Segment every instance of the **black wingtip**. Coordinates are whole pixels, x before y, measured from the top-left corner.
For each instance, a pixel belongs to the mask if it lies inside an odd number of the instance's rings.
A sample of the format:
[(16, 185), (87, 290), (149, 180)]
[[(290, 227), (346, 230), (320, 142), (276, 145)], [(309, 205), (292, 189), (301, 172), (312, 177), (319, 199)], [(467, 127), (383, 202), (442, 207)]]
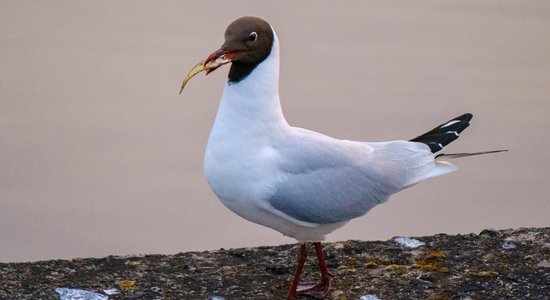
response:
[(460, 133), (469, 126), (469, 123), (474, 116), (470, 113), (466, 113), (448, 121), (421, 135), (410, 140), (410, 141), (423, 143), (430, 147), (431, 153), (435, 153), (441, 150), (450, 143), (458, 138)]
[(466, 113), (462, 115), (456, 118), (456, 119), (460, 119), (465, 121), (467, 122), (471, 121), (472, 117), (473, 119), (473, 114), (471, 113)]

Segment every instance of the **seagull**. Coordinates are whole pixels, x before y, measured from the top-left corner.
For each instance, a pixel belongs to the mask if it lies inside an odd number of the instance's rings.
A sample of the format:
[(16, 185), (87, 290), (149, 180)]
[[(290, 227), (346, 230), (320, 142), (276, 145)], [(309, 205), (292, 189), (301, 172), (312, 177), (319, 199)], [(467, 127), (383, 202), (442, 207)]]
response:
[[(352, 219), (365, 215), (372, 208), (387, 201), (390, 195), (417, 184), (429, 178), (446, 174), (457, 170), (454, 165), (442, 159), (506, 151), (501, 150), (470, 153), (442, 154), (441, 150), (457, 138), (469, 124), (473, 114), (466, 113), (412, 139), (381, 142), (362, 142), (336, 139), (310, 130), (290, 126), (283, 116), (279, 96), (279, 41), (273, 28), (263, 19), (248, 16), (237, 19), (228, 26), (225, 32), (225, 41), (221, 47), (191, 69), (181, 85), (180, 94), (188, 81), (197, 74), (204, 71), (208, 74), (225, 64), (231, 64), (221, 100), (204, 156), (204, 171), (210, 187), (224, 205), (239, 216), (252, 222), (271, 228), (297, 240), (299, 244), (296, 267), (286, 299), (294, 299), (299, 295), (307, 295), (316, 298), (325, 298), (330, 288), (332, 275), (326, 265), (321, 243), (329, 233), (343, 226)], [(301, 282), (300, 278), (307, 255), (306, 245), (313, 242), (321, 275), (319, 282)]]

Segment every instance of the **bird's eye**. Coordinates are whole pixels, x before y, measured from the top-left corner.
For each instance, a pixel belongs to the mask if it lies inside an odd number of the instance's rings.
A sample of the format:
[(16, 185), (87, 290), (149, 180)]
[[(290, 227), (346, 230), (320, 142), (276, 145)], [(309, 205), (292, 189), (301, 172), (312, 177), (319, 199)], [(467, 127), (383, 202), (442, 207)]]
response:
[(257, 40), (258, 36), (259, 35), (255, 32), (251, 32), (249, 36), (249, 41), (253, 42)]

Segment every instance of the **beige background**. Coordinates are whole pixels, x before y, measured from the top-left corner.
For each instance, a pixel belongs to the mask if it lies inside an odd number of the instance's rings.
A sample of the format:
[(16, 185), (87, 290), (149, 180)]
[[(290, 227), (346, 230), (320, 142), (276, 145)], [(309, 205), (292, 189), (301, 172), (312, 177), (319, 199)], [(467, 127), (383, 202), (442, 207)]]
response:
[(263, 17), (274, 26), (282, 44), (281, 81), (280, 92), (284, 111), (290, 124), (318, 131), (340, 138), (375, 141), (413, 137), (463, 112), (475, 113), (473, 124), (447, 152), (474, 151), (507, 148), (509, 153), (455, 160), (461, 171), (410, 188), (329, 236), (329, 240), (360, 239), (365, 240), (386, 239), (396, 235), (417, 235), (478, 232), (483, 229), (550, 225), (550, 155), (550, 1), (306, 1), (281, 3), (248, 1), (0, 1), (0, 262), (121, 254), (160, 253), (275, 244), (295, 242), (273, 231), (243, 220), (223, 207), (206, 185), (202, 172), (203, 153), (228, 70), (225, 66), (207, 77), (199, 76), (191, 81), (181, 97), (177, 95), (181, 80), (190, 68), (221, 45), (225, 27), (234, 19), (247, 14)]

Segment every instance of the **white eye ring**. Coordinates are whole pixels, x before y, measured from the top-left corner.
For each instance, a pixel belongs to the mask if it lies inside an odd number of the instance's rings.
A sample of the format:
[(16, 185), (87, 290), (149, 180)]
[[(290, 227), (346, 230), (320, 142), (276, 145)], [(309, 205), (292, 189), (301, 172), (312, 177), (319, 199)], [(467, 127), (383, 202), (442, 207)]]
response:
[(259, 35), (255, 32), (251, 32), (249, 36), (249, 41), (253, 42), (257, 40), (258, 36)]

